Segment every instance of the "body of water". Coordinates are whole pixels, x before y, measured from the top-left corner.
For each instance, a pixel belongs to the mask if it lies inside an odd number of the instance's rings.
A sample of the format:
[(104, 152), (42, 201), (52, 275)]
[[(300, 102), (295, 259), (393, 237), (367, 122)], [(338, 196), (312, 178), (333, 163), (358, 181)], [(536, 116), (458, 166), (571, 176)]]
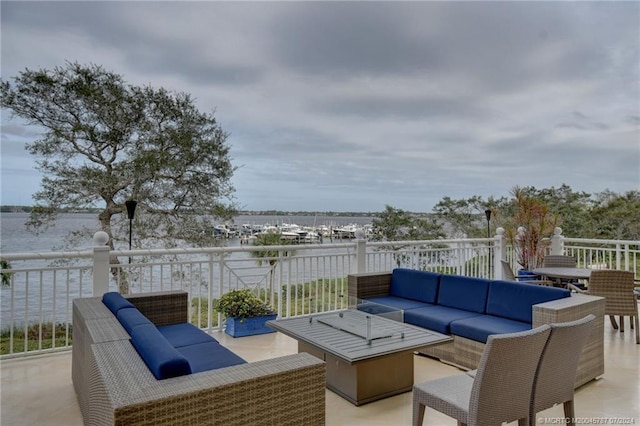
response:
[[(0, 252), (7, 253), (47, 252), (59, 250), (63, 245), (65, 237), (71, 232), (86, 229), (95, 232), (101, 230), (96, 213), (86, 213), (60, 214), (55, 224), (38, 234), (34, 234), (26, 230), (25, 225), (29, 217), (29, 213), (1, 213), (0, 218)], [(246, 224), (253, 225), (268, 225), (279, 226), (283, 224), (296, 224), (303, 227), (316, 227), (325, 226), (334, 228), (350, 224), (363, 225), (372, 223), (372, 218), (366, 217), (311, 215), (278, 216), (264, 215), (241, 215), (234, 218), (233, 224), (238, 225)], [(93, 245), (92, 239), (88, 236), (86, 242), (81, 242), (73, 247), (65, 248), (65, 250), (89, 250)], [(239, 245), (239, 239), (229, 241), (229, 245)], [(212, 228), (216, 224), (212, 222)]]

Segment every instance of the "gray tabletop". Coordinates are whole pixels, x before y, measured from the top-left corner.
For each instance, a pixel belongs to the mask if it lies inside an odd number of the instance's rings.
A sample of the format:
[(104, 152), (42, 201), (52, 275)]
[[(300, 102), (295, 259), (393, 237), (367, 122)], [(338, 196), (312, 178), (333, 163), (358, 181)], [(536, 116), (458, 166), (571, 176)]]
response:
[[(289, 336), (312, 345), (349, 363), (353, 363), (375, 357), (406, 351), (414, 350), (431, 345), (450, 341), (451, 337), (446, 335), (356, 310), (346, 310), (338, 312), (277, 320), (266, 322), (269, 326)], [(372, 325), (367, 331), (367, 321)]]
[(591, 274), (592, 270), (588, 268), (555, 267), (542, 267), (531, 270), (534, 274), (553, 278), (580, 279), (589, 279)]

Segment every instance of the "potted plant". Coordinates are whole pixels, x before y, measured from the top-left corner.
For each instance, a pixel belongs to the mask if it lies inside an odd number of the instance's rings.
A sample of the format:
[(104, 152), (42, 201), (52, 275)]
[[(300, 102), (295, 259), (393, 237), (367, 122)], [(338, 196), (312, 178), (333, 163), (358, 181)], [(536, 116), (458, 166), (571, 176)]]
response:
[(226, 316), (226, 323), (225, 332), (234, 337), (239, 337), (260, 334), (275, 332), (276, 331), (266, 325), (266, 321), (275, 319), (277, 314), (270, 305), (264, 302), (248, 289), (242, 289), (240, 290), (232, 290), (223, 295), (220, 299), (214, 301), (214, 309)]

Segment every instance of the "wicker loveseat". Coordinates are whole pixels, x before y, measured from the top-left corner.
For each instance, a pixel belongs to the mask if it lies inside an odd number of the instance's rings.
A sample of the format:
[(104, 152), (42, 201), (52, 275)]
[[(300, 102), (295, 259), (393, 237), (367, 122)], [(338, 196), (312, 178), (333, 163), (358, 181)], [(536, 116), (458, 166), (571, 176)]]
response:
[(379, 305), (386, 305), (403, 312), (403, 320), (408, 323), (452, 335), (453, 342), (420, 350), (424, 354), (469, 369), (474, 369), (478, 366), (488, 335), (522, 331), (549, 323), (565, 322), (582, 318), (590, 313), (596, 316), (595, 326), (583, 350), (576, 379), (576, 387), (604, 374), (604, 335), (603, 330), (604, 298), (570, 293), (565, 290), (514, 282), (498, 281), (404, 269), (396, 269), (390, 273), (370, 273), (349, 275), (348, 279), (350, 300), (367, 300)]
[[(325, 424), (325, 363), (305, 353), (220, 368), (158, 380), (141, 357), (131, 341), (131, 336), (100, 298), (77, 298), (73, 302), (73, 332), (72, 377), (85, 424), (96, 425), (153, 425), (202, 424), (220, 425)], [(188, 316), (188, 295), (184, 290), (126, 296), (128, 300), (157, 327), (186, 323)]]

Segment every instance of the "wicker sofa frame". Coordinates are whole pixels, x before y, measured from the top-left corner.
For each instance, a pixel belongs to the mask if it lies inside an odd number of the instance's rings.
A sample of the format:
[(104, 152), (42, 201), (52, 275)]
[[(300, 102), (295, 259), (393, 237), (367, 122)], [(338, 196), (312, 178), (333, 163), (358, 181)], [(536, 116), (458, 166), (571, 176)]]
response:
[[(533, 328), (546, 324), (571, 321), (580, 319), (592, 313), (596, 318), (594, 327), (583, 349), (576, 376), (576, 388), (604, 374), (604, 315), (605, 299), (601, 297), (590, 296), (572, 293), (571, 297), (556, 300), (539, 304), (532, 306)], [(420, 353), (460, 367), (464, 369), (477, 369), (485, 344), (480, 342), (454, 335), (452, 342), (419, 350)], [(349, 300), (365, 299), (374, 297), (389, 296), (392, 273), (372, 273), (352, 274), (348, 276), (348, 282)]]
[[(182, 424), (233, 425), (272, 425), (325, 424), (325, 365), (323, 361), (305, 353), (286, 356), (157, 381), (128, 339), (129, 335), (99, 298), (82, 298), (73, 300), (73, 330), (72, 377), (85, 425), (178, 425)], [(188, 316), (188, 294), (182, 290), (126, 296), (156, 326), (187, 322)]]

